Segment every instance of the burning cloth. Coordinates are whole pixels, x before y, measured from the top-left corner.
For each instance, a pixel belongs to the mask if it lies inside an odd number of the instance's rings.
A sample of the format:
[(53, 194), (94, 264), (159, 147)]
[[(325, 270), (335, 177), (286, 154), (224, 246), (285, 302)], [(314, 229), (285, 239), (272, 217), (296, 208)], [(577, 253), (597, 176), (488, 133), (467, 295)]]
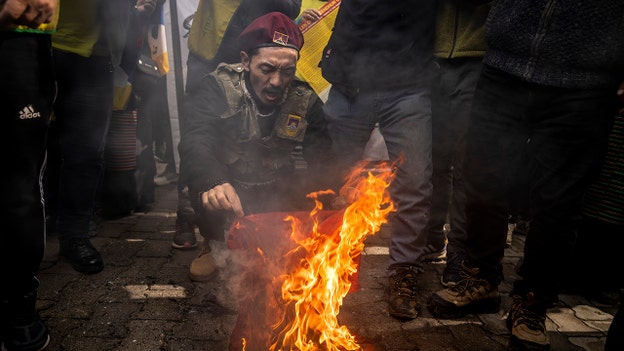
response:
[(319, 206), (313, 212), (267, 213), (250, 215), (233, 222), (227, 242), (231, 250), (233, 263), (241, 268), (241, 274), (236, 277), (241, 288), (236, 292), (239, 303), (238, 319), (230, 340), (229, 351), (278, 351), (295, 350), (302, 351), (325, 350), (330, 351), (361, 350), (346, 327), (338, 325), (337, 317), (344, 295), (359, 288), (357, 271), (366, 236), (377, 232), (389, 213), (394, 209), (386, 191), (391, 174), (378, 178), (369, 173), (368, 177), (352, 187), (357, 193), (357, 199), (346, 208), (338, 211), (321, 210)]

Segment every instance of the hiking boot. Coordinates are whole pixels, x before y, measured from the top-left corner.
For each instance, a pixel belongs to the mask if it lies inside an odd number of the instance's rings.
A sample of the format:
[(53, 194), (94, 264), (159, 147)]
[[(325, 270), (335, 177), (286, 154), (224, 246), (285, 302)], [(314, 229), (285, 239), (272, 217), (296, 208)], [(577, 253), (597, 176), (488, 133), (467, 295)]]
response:
[(389, 292), (388, 307), (390, 315), (402, 319), (415, 319), (420, 313), (420, 306), (417, 297), (417, 279), (418, 271), (411, 267), (397, 267), (395, 273), (389, 277)]
[(496, 313), (500, 307), (501, 299), (497, 287), (486, 280), (477, 277), (479, 270), (478, 268), (469, 268), (462, 264), (462, 269), (460, 273), (461, 279), (454, 285), (448, 288), (432, 293), (429, 297), (427, 302), (427, 306), (429, 310), (434, 316), (448, 319), (459, 318), (472, 313), (476, 314), (485, 313)]
[(43, 350), (49, 345), (50, 337), (47, 328), (39, 316), (35, 309), (36, 299), (36, 293), (34, 292), (16, 300), (2, 301), (6, 306), (6, 314), (3, 313), (3, 321), (1, 333), (2, 339), (0, 350), (4, 351), (38, 351)]
[(104, 266), (102, 258), (100, 254), (92, 244), (89, 238), (71, 238), (60, 240), (60, 255), (67, 259), (75, 270), (84, 274), (93, 274), (102, 271)]
[(546, 314), (546, 306), (537, 302), (533, 293), (529, 293), (525, 296), (515, 295), (512, 296), (513, 301), (506, 322), (507, 328), (511, 331), (510, 348), (511, 351), (542, 351), (549, 350), (550, 346), (550, 340), (545, 326)]
[(462, 264), (465, 254), (461, 252), (452, 252), (448, 257), (447, 262), (440, 279), (442, 285), (447, 288), (455, 285), (461, 280)]
[(432, 244), (428, 244), (424, 249), (422, 260), (424, 262), (435, 262), (444, 260), (447, 256), (447, 248), (445, 244), (441, 247), (437, 247)]
[(197, 247), (197, 243), (194, 224), (191, 222), (178, 217), (175, 224), (175, 231), (173, 239), (171, 244), (173, 248), (184, 250), (188, 250), (193, 249)]
[(211, 254), (211, 250), (210, 246), (206, 243), (202, 249), (200, 253), (191, 263), (189, 273), (189, 277), (192, 281), (197, 282), (206, 282), (212, 280), (218, 273), (216, 261)]

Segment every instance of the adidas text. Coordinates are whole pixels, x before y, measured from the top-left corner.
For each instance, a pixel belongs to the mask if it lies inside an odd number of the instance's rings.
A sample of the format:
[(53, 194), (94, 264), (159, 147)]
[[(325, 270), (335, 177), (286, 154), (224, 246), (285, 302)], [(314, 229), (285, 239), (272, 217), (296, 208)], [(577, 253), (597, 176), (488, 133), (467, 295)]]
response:
[(28, 119), (39, 118), (41, 117), (41, 113), (35, 110), (32, 105), (29, 105), (25, 107), (19, 112), (19, 118), (22, 119)]

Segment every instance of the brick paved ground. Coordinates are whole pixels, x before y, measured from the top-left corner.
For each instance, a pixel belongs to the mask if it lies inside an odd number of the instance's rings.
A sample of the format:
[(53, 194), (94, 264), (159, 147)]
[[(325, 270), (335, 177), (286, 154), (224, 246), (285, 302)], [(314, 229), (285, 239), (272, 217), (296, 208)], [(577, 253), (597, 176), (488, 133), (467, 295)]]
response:
[[(75, 272), (67, 262), (59, 258), (57, 237), (48, 238), (47, 252), (40, 271), (41, 284), (38, 306), (51, 334), (50, 351), (105, 351), (109, 350), (168, 351), (227, 350), (230, 335), (236, 320), (237, 308), (226, 285), (225, 273), (215, 282), (197, 284), (190, 282), (186, 275), (190, 263), (197, 253), (174, 250), (170, 245), (175, 223), (176, 184), (157, 188), (157, 204), (153, 211), (104, 222), (92, 242), (101, 250), (106, 264), (104, 272), (88, 276)], [(401, 322), (389, 316), (385, 302), (385, 267), (387, 260), (388, 235), (384, 231), (368, 238), (359, 273), (361, 290), (346, 296), (339, 318), (359, 340), (365, 350), (386, 351), (452, 351), (469, 350), (492, 351), (506, 350), (508, 333), (504, 325), (505, 312), (510, 303), (509, 292), (523, 245), (522, 237), (516, 237), (505, 258), (506, 281), (502, 284), (503, 305), (499, 313), (469, 317), (458, 320), (442, 320), (434, 318), (425, 309), (422, 316), (413, 321)], [(598, 305), (575, 295), (563, 295), (559, 306), (550, 310), (548, 322), (553, 351), (602, 351), (607, 328), (617, 307)], [(421, 280), (422, 298), (440, 288), (439, 279), (443, 264), (429, 264)], [(228, 251), (221, 244), (216, 251), (219, 264), (225, 268)]]

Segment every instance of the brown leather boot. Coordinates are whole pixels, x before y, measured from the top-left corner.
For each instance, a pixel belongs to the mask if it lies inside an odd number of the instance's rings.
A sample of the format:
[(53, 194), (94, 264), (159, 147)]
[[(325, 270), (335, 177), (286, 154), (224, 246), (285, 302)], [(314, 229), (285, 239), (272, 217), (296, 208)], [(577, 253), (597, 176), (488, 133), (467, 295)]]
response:
[(197, 257), (191, 262), (189, 273), (189, 277), (192, 281), (197, 282), (206, 282), (211, 280), (216, 277), (218, 273), (217, 266), (216, 262), (214, 258), (211, 254), (211, 247), (205, 242), (201, 251)]

